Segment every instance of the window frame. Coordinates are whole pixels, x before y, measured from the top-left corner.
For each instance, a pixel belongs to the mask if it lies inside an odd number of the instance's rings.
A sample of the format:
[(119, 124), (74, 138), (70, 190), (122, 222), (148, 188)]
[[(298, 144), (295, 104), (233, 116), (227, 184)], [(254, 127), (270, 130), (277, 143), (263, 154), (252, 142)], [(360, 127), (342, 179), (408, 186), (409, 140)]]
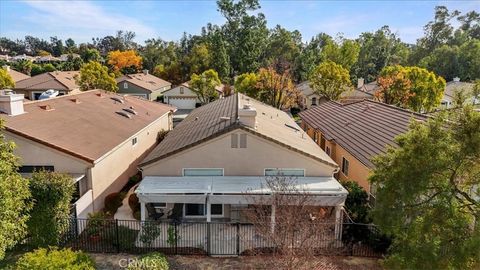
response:
[[(207, 204), (196, 204), (184, 203), (183, 206), (183, 217), (188, 218), (203, 218), (207, 217)], [(188, 215), (186, 210), (187, 206), (188, 205), (203, 205), (203, 215)], [(224, 217), (225, 215), (225, 204), (214, 204), (217, 205), (221, 205), (222, 207), (222, 214), (218, 215), (219, 214), (213, 214), (211, 213), (210, 217)], [(212, 203), (211, 206), (213, 205)]]
[(128, 83), (126, 82), (124, 82), (123, 87), (124, 89), (128, 89)]
[[(342, 166), (341, 171), (344, 176), (348, 177), (349, 173), (349, 160), (343, 156), (342, 157)], [(345, 174), (345, 172), (345, 162), (347, 165), (347, 169)]]

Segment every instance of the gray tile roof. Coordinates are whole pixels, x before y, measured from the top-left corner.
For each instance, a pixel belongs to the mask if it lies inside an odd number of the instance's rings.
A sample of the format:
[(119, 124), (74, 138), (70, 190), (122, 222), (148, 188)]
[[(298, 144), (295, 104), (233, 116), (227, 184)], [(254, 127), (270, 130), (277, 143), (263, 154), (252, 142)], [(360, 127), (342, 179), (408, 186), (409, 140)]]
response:
[(312, 127), (321, 131), (328, 140), (333, 140), (365, 165), (370, 168), (374, 167), (370, 159), (379, 154), (384, 153), (387, 145), (396, 146), (394, 139), (396, 136), (406, 132), (412, 118), (423, 121), (427, 119), (427, 116), (416, 113), (390, 105), (369, 100), (366, 100), (358, 102), (344, 105), (336, 102), (326, 102), (303, 112), (299, 114), (302, 120)]

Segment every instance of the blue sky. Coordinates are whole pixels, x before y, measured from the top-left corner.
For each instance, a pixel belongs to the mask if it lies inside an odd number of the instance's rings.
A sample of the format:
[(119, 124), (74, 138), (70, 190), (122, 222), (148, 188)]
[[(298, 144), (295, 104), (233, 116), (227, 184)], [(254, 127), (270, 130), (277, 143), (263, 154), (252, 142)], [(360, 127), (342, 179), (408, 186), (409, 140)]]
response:
[[(207, 23), (222, 24), (224, 20), (217, 10), (215, 1), (46, 1), (22, 1), (0, 0), (0, 36), (11, 38), (22, 38), (26, 35), (32, 35), (46, 39), (53, 35), (63, 39), (71, 37), (77, 42), (88, 42), (93, 37), (101, 37), (112, 34), (117, 30), (131, 30), (137, 33), (136, 41), (141, 43), (150, 37), (159, 37), (165, 40), (178, 40), (183, 32), (198, 34)], [(433, 10), (436, 5), (444, 5), (451, 9), (457, 9), (461, 11), (480, 10), (480, 1), (287, 1), (261, 1), (262, 11), (265, 15), (270, 29), (279, 24), (290, 30), (299, 29), (305, 41), (321, 31), (334, 36), (339, 32), (350, 38), (355, 38), (362, 32), (375, 30), (384, 25), (389, 25), (393, 31), (397, 32), (404, 41), (412, 43), (423, 34), (423, 26), (433, 18)]]

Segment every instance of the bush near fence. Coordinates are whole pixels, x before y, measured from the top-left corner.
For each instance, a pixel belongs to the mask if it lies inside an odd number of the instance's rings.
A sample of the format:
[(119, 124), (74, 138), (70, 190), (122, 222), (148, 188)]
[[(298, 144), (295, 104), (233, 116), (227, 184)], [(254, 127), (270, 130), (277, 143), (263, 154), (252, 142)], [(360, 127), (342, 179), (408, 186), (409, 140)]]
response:
[[(58, 244), (59, 247), (69, 247), (75, 250), (81, 250), (85, 252), (143, 254), (156, 251), (171, 255), (254, 255), (271, 253), (275, 248), (257, 233), (254, 225), (246, 223), (220, 222), (184, 222), (150, 221), (100, 219), (91, 220), (83, 219), (70, 219), (68, 223), (68, 229)], [(364, 241), (346, 237), (341, 241), (335, 240), (333, 236), (334, 224), (324, 224), (332, 230), (316, 235), (312, 235), (312, 240), (317, 241), (319, 245), (316, 251), (318, 255), (339, 255), (373, 257), (382, 257), (386, 251), (385, 245), (380, 245), (374, 242)], [(344, 236), (353, 231), (367, 233), (375, 237), (376, 226), (367, 224), (343, 223)], [(16, 249), (30, 250), (35, 248), (26, 238)], [(152, 235), (141, 236), (147, 232)]]

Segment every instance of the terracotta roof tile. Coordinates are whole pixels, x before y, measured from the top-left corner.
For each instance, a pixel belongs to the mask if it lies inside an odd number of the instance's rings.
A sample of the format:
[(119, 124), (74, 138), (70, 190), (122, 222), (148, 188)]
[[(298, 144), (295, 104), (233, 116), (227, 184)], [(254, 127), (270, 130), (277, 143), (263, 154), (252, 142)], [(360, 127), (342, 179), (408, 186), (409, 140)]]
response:
[(79, 89), (79, 87), (76, 83), (75, 78), (79, 73), (78, 71), (55, 71), (41, 74), (22, 80), (16, 83), (15, 89), (36, 90), (46, 90), (51, 89), (69, 91)]

